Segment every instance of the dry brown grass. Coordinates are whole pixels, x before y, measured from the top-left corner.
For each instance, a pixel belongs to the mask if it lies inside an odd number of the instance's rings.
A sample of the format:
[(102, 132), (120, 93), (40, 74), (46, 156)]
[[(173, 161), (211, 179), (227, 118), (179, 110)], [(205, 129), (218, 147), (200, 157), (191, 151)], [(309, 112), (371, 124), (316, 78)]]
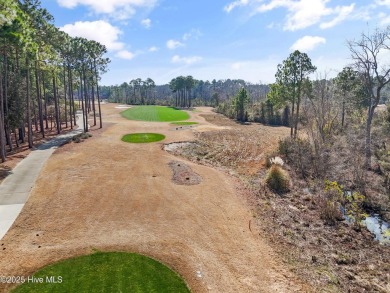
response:
[(274, 152), (279, 140), (289, 135), (289, 129), (284, 127), (270, 127), (255, 123), (247, 125), (237, 123), (227, 118), (220, 114), (202, 114), (206, 121), (221, 126), (228, 126), (231, 128), (217, 131), (199, 132), (195, 133), (197, 141), (196, 147), (192, 150), (196, 153), (198, 160), (202, 160), (222, 167), (233, 168), (240, 174), (254, 175), (265, 166), (267, 155)]
[(201, 144), (210, 151), (206, 154), (204, 158), (218, 162), (225, 166), (236, 166), (239, 164), (253, 162), (257, 162), (263, 159), (265, 146), (264, 147), (264, 142), (258, 139), (255, 131), (247, 132), (243, 132), (234, 128), (233, 130), (228, 130), (217, 132), (207, 132), (198, 134), (198, 138)]

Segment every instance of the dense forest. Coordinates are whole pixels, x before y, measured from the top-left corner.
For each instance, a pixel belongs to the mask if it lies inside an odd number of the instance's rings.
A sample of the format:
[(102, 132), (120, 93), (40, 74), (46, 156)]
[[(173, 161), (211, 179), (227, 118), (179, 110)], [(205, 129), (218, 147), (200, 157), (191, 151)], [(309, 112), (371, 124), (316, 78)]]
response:
[(69, 128), (73, 129), (76, 119), (76, 111), (80, 108), (84, 113), (83, 117), (84, 131), (88, 131), (88, 122), (86, 118), (93, 111), (93, 124), (97, 124), (96, 117), (100, 116), (100, 127), (102, 127), (98, 82), (100, 74), (105, 72), (109, 59), (103, 57), (107, 49), (99, 43), (82, 38), (74, 38), (54, 27), (54, 18), (46, 9), (42, 7), (39, 0), (27, 0), (23, 1), (5, 0), (0, 3), (0, 10), (2, 14), (0, 21), (0, 154), (2, 162), (6, 160), (7, 154), (12, 152), (26, 141), (29, 147), (33, 147), (35, 138), (43, 138), (49, 133), (54, 131), (58, 134)]
[(161, 85), (156, 85), (152, 79), (148, 78), (144, 81), (139, 78), (114, 86), (101, 86), (101, 93), (102, 97), (112, 102), (132, 104), (151, 104), (168, 105), (180, 107), (202, 106), (217, 106), (224, 101), (230, 101), (236, 95), (240, 88), (244, 87), (248, 92), (253, 103), (264, 100), (269, 90), (269, 86), (264, 84), (253, 84), (240, 79), (233, 79), (205, 81), (196, 79), (191, 76), (179, 76), (171, 80), (169, 84)]

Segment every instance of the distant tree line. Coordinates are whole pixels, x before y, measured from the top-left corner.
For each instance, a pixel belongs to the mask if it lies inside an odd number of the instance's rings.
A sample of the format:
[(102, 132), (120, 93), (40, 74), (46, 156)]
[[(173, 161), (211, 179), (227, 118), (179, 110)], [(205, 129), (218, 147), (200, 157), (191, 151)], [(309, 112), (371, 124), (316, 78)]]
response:
[(153, 80), (149, 78), (143, 82), (140, 78), (114, 86), (101, 86), (100, 89), (102, 97), (112, 102), (128, 104), (154, 104), (176, 106), (181, 107), (204, 106), (210, 106), (217, 107), (221, 102), (230, 101), (242, 87), (245, 87), (249, 94), (251, 104), (265, 99), (269, 89), (268, 85), (250, 83), (240, 79), (235, 80), (233, 79), (205, 81), (196, 79), (191, 76), (179, 76), (171, 80), (169, 84), (160, 85), (156, 85)]
[(150, 78), (143, 80), (140, 78), (131, 80), (130, 83), (124, 82), (120, 85), (114, 86), (102, 86), (101, 89), (102, 97), (109, 100), (111, 102), (117, 103), (132, 104), (155, 104), (156, 94), (155, 88), (156, 86), (154, 81)]
[[(34, 137), (43, 137), (54, 128), (58, 134), (65, 128), (73, 128), (75, 124), (75, 115), (79, 105), (84, 112), (84, 130), (88, 132), (88, 113), (93, 112), (93, 122), (96, 126), (96, 116), (100, 116), (100, 127), (102, 127), (98, 82), (100, 73), (105, 72), (109, 60), (103, 57), (107, 49), (99, 43), (81, 38), (73, 38), (53, 25), (53, 17), (46, 9), (42, 8), (39, 0), (3, 0), (0, 4), (0, 138), (0, 158), (4, 162), (8, 153), (12, 152), (27, 140), (30, 149), (34, 144)], [(96, 101), (99, 109), (94, 109)]]

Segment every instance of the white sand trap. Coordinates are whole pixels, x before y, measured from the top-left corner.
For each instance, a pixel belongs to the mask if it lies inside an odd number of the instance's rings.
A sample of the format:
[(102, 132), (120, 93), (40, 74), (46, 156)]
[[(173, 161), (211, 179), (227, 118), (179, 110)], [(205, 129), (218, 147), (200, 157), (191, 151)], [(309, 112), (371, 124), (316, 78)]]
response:
[(133, 106), (125, 105), (119, 105), (114, 108), (121, 109), (127, 109), (132, 107)]
[(204, 132), (208, 131), (221, 130), (230, 129), (232, 128), (228, 126), (224, 126), (208, 125), (200, 125), (193, 129), (193, 130), (197, 132)]

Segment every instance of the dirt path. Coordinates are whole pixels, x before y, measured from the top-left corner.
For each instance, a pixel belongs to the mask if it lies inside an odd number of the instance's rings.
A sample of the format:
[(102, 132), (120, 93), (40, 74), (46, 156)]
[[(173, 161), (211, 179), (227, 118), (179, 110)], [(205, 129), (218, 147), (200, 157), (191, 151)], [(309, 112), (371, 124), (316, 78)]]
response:
[[(162, 143), (144, 144), (124, 144), (120, 139), (123, 134), (135, 132), (159, 132), (167, 136), (163, 143), (193, 139), (192, 129), (176, 131), (168, 123), (155, 123), (125, 120), (119, 116), (120, 109), (115, 109), (115, 104), (102, 105), (106, 122), (113, 123), (102, 134), (79, 144), (66, 145), (48, 160), (22, 212), (0, 244), (0, 275), (26, 275), (50, 263), (66, 258), (91, 252), (95, 249), (139, 252), (162, 261), (181, 274), (194, 292), (305, 292), (310, 290), (287, 271), (255, 228), (248, 225), (252, 217), (243, 199), (237, 196), (231, 179), (215, 169), (186, 162), (203, 179), (199, 185), (175, 185), (172, 181), (172, 172), (168, 164), (173, 160), (181, 160), (162, 150)], [(197, 112), (190, 119), (208, 125)], [(4, 285), (0, 283), (0, 289), (7, 290)]]

